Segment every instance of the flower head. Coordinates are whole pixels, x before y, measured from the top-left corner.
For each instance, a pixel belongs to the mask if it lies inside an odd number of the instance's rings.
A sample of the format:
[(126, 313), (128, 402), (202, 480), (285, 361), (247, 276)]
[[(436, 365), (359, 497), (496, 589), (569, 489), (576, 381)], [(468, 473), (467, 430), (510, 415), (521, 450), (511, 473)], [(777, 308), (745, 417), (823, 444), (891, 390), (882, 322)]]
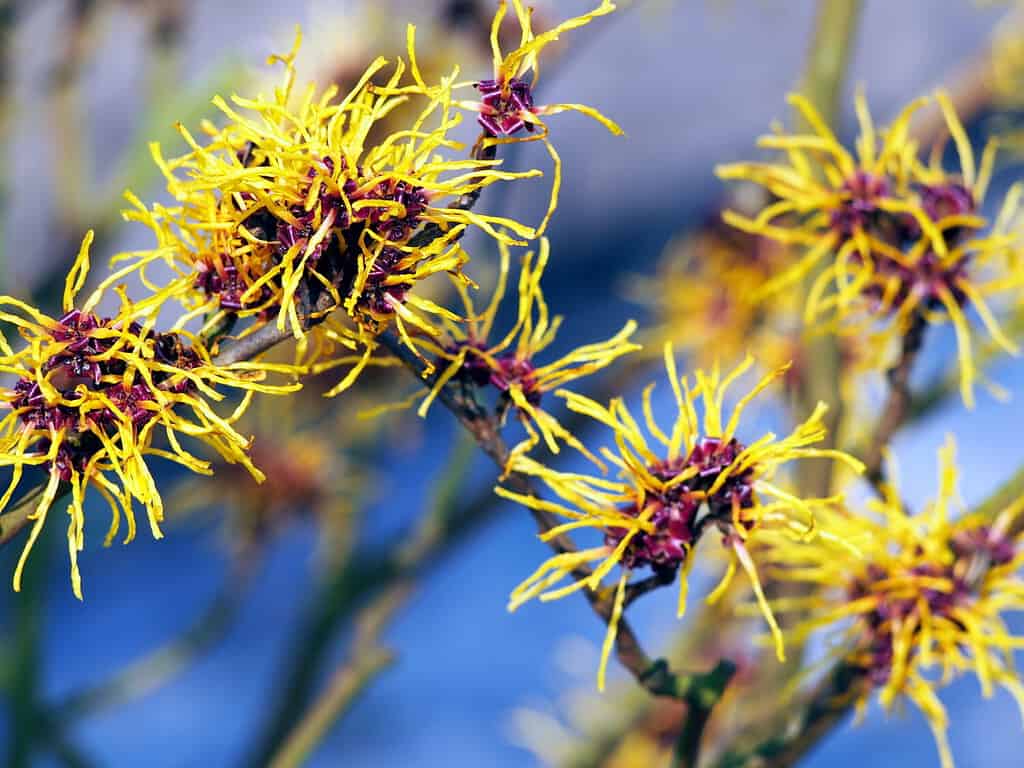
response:
[(1004, 624), (1001, 613), (1024, 608), (1017, 571), (1024, 562), (1020, 533), (1013, 533), (1015, 519), (1024, 509), (1024, 498), (992, 519), (975, 514), (953, 519), (951, 513), (958, 500), (954, 447), (951, 439), (939, 453), (940, 475), (938, 496), (917, 515), (907, 513), (897, 487), (890, 485), (883, 500), (869, 503), (870, 516), (828, 512), (823, 522), (834, 536), (853, 545), (858, 554), (828, 541), (813, 542), (796, 550), (787, 540), (765, 538), (762, 556), (776, 578), (796, 582), (814, 590), (813, 595), (778, 600), (775, 610), (800, 610), (805, 619), (790, 630), (800, 638), (825, 627), (842, 636), (837, 652), (863, 679), (857, 706), (863, 709), (873, 689), (887, 709), (901, 696), (909, 697), (926, 715), (938, 744), (944, 768), (953, 766), (946, 735), (947, 715), (934, 690), (960, 673), (974, 671), (987, 697), (998, 683), (1014, 695), (1024, 714), (1024, 689), (1013, 670), (1013, 651), (1024, 645)]
[(586, 25), (595, 18), (611, 13), (616, 7), (611, 0), (602, 0), (597, 8), (580, 16), (571, 18), (540, 34), (534, 34), (531, 22), (532, 11), (519, 0), (510, 0), (521, 30), (519, 46), (503, 54), (499, 40), (502, 23), (508, 11), (508, 0), (500, 0), (491, 28), (491, 42), (494, 66), (492, 78), (481, 80), (471, 84), (480, 94), (479, 101), (461, 101), (458, 105), (478, 113), (477, 119), (490, 144), (543, 140), (554, 164), (554, 178), (548, 212), (538, 228), (538, 234), (543, 232), (557, 204), (561, 178), (561, 159), (547, 138), (548, 129), (541, 117), (568, 111), (576, 111), (595, 119), (615, 135), (622, 135), (622, 128), (591, 107), (579, 104), (536, 105), (533, 98), (539, 75), (539, 55), (544, 48), (558, 39), (562, 33)]
[(550, 362), (544, 363), (538, 357), (554, 342), (562, 321), (562, 316), (551, 316), (540, 285), (550, 252), (549, 240), (542, 237), (538, 253), (528, 252), (523, 256), (518, 285), (518, 310), (515, 323), (503, 337), (497, 340), (491, 338), (496, 317), (506, 290), (510, 259), (508, 249), (501, 246), (500, 272), (493, 296), (484, 312), (478, 312), (468, 291), (459, 283), (455, 283), (462, 299), (464, 321), (442, 320), (447, 334), (441, 340), (421, 339), (416, 342), (425, 355), (434, 355), (439, 373), (431, 390), (421, 403), (419, 413), (424, 416), (441, 388), (454, 379), (467, 386), (494, 389), (498, 392), (500, 412), (516, 411), (529, 436), (513, 449), (511, 460), (535, 447), (541, 439), (554, 454), (559, 452), (558, 440), (564, 442), (600, 463), (594, 456), (542, 406), (545, 395), (566, 384), (602, 369), (623, 355), (640, 348), (629, 340), (636, 329), (636, 322), (628, 321), (619, 332), (607, 340), (581, 346)]
[[(583, 527), (603, 532), (604, 542), (601, 546), (554, 556), (512, 592), (510, 609), (534, 597), (549, 601), (584, 588), (600, 590), (602, 579), (617, 565), (623, 567), (616, 591), (617, 616), (621, 613), (630, 572), (645, 567), (668, 577), (679, 573), (679, 616), (686, 608), (687, 572), (693, 563), (692, 550), (705, 532), (715, 527), (733, 557), (725, 578), (709, 599), (718, 599), (730, 582), (738, 564), (746, 572), (776, 640), (778, 656), (783, 657), (782, 637), (764, 595), (746, 543), (766, 528), (775, 528), (803, 540), (816, 534), (815, 511), (836, 504), (838, 499), (800, 499), (772, 481), (779, 469), (794, 459), (821, 457), (841, 460), (859, 471), (860, 463), (841, 452), (810, 447), (824, 438), (823, 403), (789, 435), (779, 440), (772, 432), (750, 442), (738, 436), (740, 418), (746, 405), (786, 370), (781, 367), (761, 379), (725, 419), (724, 400), (728, 388), (754, 365), (751, 357), (724, 377), (717, 369), (696, 372), (693, 387), (687, 377), (678, 377), (671, 345), (665, 345), (665, 363), (677, 410), (670, 430), (664, 432), (654, 417), (651, 397), (654, 384), (643, 390), (643, 414), (650, 440), (621, 398), (612, 400), (607, 407), (577, 394), (564, 393), (569, 408), (611, 428), (616, 449), (602, 448), (601, 455), (620, 470), (617, 480), (555, 471), (527, 457), (518, 458), (512, 469), (538, 478), (562, 501), (554, 502), (497, 488), (499, 495), (570, 521), (541, 535), (546, 540)], [(614, 639), (614, 621), (605, 642), (599, 685), (603, 685), (604, 667)], [(555, 586), (571, 575), (576, 579), (566, 586)], [(703, 404), (703, 419), (698, 418), (697, 403)], [(580, 570), (596, 562), (592, 572)]]
[[(441, 153), (463, 149), (449, 134), (462, 120), (451, 99), (454, 73), (428, 88), (417, 65), (410, 28), (408, 66), (401, 58), (385, 78), (386, 61), (380, 57), (368, 67), (348, 94), (340, 95), (333, 86), (318, 94), (312, 85), (299, 94), (295, 86), (294, 62), (300, 40), (290, 54), (270, 58), (284, 65), (284, 81), (271, 97), (213, 99), (226, 120), (222, 128), (204, 123), (205, 141), (179, 127), (190, 151), (180, 157), (166, 158), (158, 145), (151, 148), (178, 205), (147, 207), (134, 197), (127, 217), (145, 222), (157, 235), (158, 248), (114, 259), (130, 263), (117, 274), (137, 269), (154, 294), (153, 304), (175, 296), (189, 308), (184, 320), (204, 316), (209, 327), (241, 317), (290, 329), (299, 340), (336, 307), (344, 307), (349, 319), (333, 331), (351, 347), (362, 345), (370, 354), (373, 338), (393, 322), (405, 336), (407, 326), (430, 330), (429, 316), (445, 314), (441, 308), (415, 295), (414, 285), (439, 271), (460, 275), (462, 265), (452, 244), (471, 223), (499, 240), (520, 243), (535, 231), (513, 220), (477, 213), (449, 202), (473, 195), (496, 181), (534, 176), (540, 172), (508, 173), (497, 168), (498, 161), (483, 156), (467, 160), (445, 159)], [(405, 129), (378, 136), (379, 123), (395, 110), (415, 107)], [(168, 263), (180, 276), (168, 286), (155, 285), (145, 274), (150, 262)]]
[[(187, 334), (155, 332), (153, 316), (143, 316), (125, 299), (114, 317), (98, 316), (90, 300), (82, 309), (74, 308), (74, 295), (85, 281), (91, 233), (85, 240), (75, 266), (68, 277), (62, 317), (55, 319), (16, 299), (0, 296), (1, 318), (15, 327), (25, 343), (18, 352), (0, 335), (0, 371), (17, 377), (12, 388), (0, 391), (0, 403), (8, 412), (0, 422), (0, 465), (12, 467), (12, 476), (0, 500), (0, 511), (10, 502), (28, 467), (39, 467), (49, 475), (45, 490), (31, 518), (35, 521), (14, 575), (14, 588), (18, 590), (23, 566), (56, 498), (70, 491), (68, 539), (73, 592), (82, 597), (77, 555), (84, 545), (84, 497), (87, 486), (97, 489), (110, 505), (113, 519), (105, 541), (109, 544), (117, 534), (123, 515), (127, 523), (126, 543), (135, 537), (134, 500), (144, 505), (154, 538), (162, 537), (163, 504), (145, 457), (160, 456), (201, 474), (210, 474), (210, 464), (187, 451), (179, 442), (179, 435), (197, 438), (211, 446), (227, 461), (243, 465), (256, 479), (263, 479), (246, 454), (250, 441), (231, 426), (247, 407), (254, 392), (291, 391), (297, 387), (260, 384), (265, 371), (287, 368), (246, 362), (223, 368), (214, 364), (203, 344)], [(224, 399), (218, 385), (245, 391), (241, 402), (228, 417), (217, 414), (210, 403)], [(168, 448), (153, 445), (158, 430), (166, 435)]]
[(805, 323), (826, 322), (826, 327), (857, 336), (873, 330), (875, 342), (882, 347), (904, 334), (919, 317), (930, 323), (952, 322), (957, 332), (963, 400), (971, 406), (975, 375), (966, 309), (973, 307), (993, 338), (1008, 351), (1016, 353), (1016, 346), (1002, 333), (986, 301), (990, 295), (1020, 287), (1024, 279), (1018, 258), (1013, 255), (1018, 239), (1005, 233), (1020, 198), (1020, 189), (1010, 191), (989, 235), (980, 234), (990, 224), (979, 212), (993, 169), (996, 145), (990, 142), (977, 166), (969, 140), (945, 92), (935, 96), (960, 156), (960, 173), (944, 171), (937, 151), (927, 164), (918, 159), (918, 147), (907, 131), (912, 116), (927, 100), (922, 98), (908, 106), (887, 130), (877, 132), (861, 93), (856, 102), (861, 131), (854, 154), (843, 147), (810, 104), (800, 96), (789, 97), (814, 131), (809, 134), (775, 134), (761, 138), (760, 146), (785, 152), (785, 162), (732, 164), (717, 169), (722, 178), (753, 180), (778, 199), (753, 217), (727, 212), (726, 221), (740, 229), (806, 249), (805, 256), (765, 285), (763, 292), (776, 291), (809, 274), (819, 262), (825, 261), (808, 294)]

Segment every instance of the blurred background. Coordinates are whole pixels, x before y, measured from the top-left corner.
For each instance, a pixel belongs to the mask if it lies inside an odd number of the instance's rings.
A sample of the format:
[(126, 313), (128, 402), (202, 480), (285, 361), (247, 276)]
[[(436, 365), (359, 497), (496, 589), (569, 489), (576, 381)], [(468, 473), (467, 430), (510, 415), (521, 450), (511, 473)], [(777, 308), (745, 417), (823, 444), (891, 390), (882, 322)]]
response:
[[(93, 516), (80, 562), (87, 588), (84, 604), (71, 597), (59, 524), (37, 545), (21, 595), (0, 588), (0, 651), (5, 717), (0, 726), (0, 757), (11, 766), (259, 766), (336, 668), (369, 645), (391, 651), (354, 667), (353, 688), (362, 691), (310, 760), (312, 766), (657, 766), (659, 733), (678, 713), (643, 710), (631, 681), (616, 672), (614, 690), (599, 698), (592, 685), (603, 628), (580, 598), (505, 612), (508, 591), (547, 556), (528, 515), (490, 495), (495, 472), (463, 442), (446, 412), (359, 420), (359, 409), (414, 391), (381, 375), (345, 398), (325, 402), (316, 383), (299, 400), (256, 408), (246, 427), (257, 436), (256, 461), (272, 480), (262, 488), (227, 470), (206, 483), (163, 471), (169, 517), (165, 539), (101, 548), (105, 512)], [(129, 186), (148, 202), (165, 195), (146, 142), (179, 148), (172, 124), (214, 117), (212, 95), (271, 90), (277, 75), (263, 65), (268, 52), (288, 50), (296, 23), (305, 29), (299, 81), (351, 83), (374, 56), (402, 53), (405, 20), (416, 22), (423, 66), (439, 73), (459, 62), (466, 79), (488, 77), (491, 0), (217, 0), (1, 1), (0, 128), (3, 140), (0, 290), (56, 308), (65, 271), (86, 228), (97, 229), (94, 264), (119, 251), (150, 246), (148, 230), (121, 222), (122, 191)], [(813, 0), (624, 0), (621, 10), (565, 37), (546, 60), (538, 101), (592, 104), (621, 124), (627, 136), (617, 139), (583, 116), (564, 115), (552, 127), (565, 167), (561, 203), (550, 229), (552, 260), (544, 283), (550, 306), (568, 319), (551, 355), (612, 334), (631, 316), (646, 326), (659, 322), (639, 275), (651, 277), (714, 216), (727, 191), (713, 175), (714, 164), (753, 157), (755, 136), (789, 117), (784, 96), (799, 83), (816, 9)], [(852, 135), (852, 88), (863, 82), (875, 116), (884, 123), (912, 98), (967, 77), (962, 99), (976, 140), (1005, 127), (1019, 105), (987, 76), (994, 33), (1007, 29), (1008, 6), (956, 0), (866, 0), (844, 99), (842, 135)], [(987, 373), (1017, 398), (1008, 405), (984, 394), (971, 414), (954, 395), (931, 410), (896, 440), (908, 499), (927, 499), (935, 487), (934, 455), (946, 432), (957, 434), (966, 503), (980, 501), (1020, 463), (1022, 365), (1000, 360)], [(873, 708), (862, 726), (846, 725), (820, 744), (807, 766), (937, 765), (931, 735), (918, 712), (887, 718)], [(961, 768), (1020, 766), (1021, 723), (1008, 695), (983, 702), (969, 681), (946, 690), (953, 749)], [(536, 223), (547, 204), (545, 185), (523, 183), (487, 192), (479, 209)], [(651, 647), (669, 647), (680, 631), (669, 594), (655, 594), (636, 607), (634, 624)], [(616, 386), (634, 394), (659, 371), (638, 359), (583, 385), (594, 393)], [(939, 379), (956, 356), (952, 333), (936, 333), (928, 342), (921, 381)], [(586, 10), (589, 1), (538, 2), (538, 27)], [(496, 256), (485, 241), (466, 242), (484, 285)], [(535, 144), (512, 150), (509, 165), (549, 167)], [(992, 198), (1020, 173), (1012, 156), (1000, 169)], [(0, 550), (0, 576), (10, 577), (20, 547)], [(615, 737), (633, 716), (649, 739)], [(767, 424), (778, 417), (768, 408), (757, 415)], [(677, 340), (698, 355), (697, 339)]]

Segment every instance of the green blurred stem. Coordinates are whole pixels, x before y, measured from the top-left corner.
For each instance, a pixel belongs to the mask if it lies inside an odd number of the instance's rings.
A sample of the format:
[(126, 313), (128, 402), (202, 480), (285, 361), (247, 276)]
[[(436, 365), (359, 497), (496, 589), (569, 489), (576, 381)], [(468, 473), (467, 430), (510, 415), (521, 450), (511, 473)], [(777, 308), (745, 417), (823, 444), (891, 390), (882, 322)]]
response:
[(7, 222), (11, 181), (9, 177), (9, 157), (12, 122), (16, 111), (13, 96), (15, 34), (19, 11), (18, 4), (12, 0), (0, 0), (0, 147), (4, 153), (2, 166), (0, 166), (0, 292), (6, 292), (9, 279), (7, 256)]
[[(820, 0), (812, 43), (808, 56), (801, 90), (819, 112), (827, 125), (836, 126), (840, 112), (839, 108), (845, 78), (862, 7), (862, 0)], [(805, 372), (799, 385), (797, 418), (806, 418), (819, 401), (829, 404), (830, 409), (825, 418), (828, 434), (825, 447), (834, 447), (842, 418), (842, 406), (840, 386), (842, 362), (838, 340), (833, 334), (820, 334), (809, 338), (805, 350)], [(830, 495), (832, 484), (832, 462), (802, 462), (798, 479), (799, 490), (806, 496), (824, 497)], [(805, 287), (807, 291), (818, 274), (812, 274)]]
[(672, 763), (673, 768), (697, 768), (699, 762), (704, 730), (714, 707), (720, 699), (736, 671), (735, 663), (722, 659), (715, 668), (708, 673), (701, 676), (698, 682), (686, 695), (687, 713), (674, 751)]
[[(835, 128), (841, 113), (840, 105), (862, 7), (862, 0), (820, 0), (800, 90), (817, 110), (826, 124)], [(842, 427), (843, 413), (841, 386), (843, 360), (837, 335), (812, 332), (806, 333), (802, 351), (802, 363), (794, 394), (793, 418), (800, 422), (811, 414), (820, 401), (830, 406), (823, 419), (827, 434), (820, 447), (830, 449), (836, 447)], [(758, 676), (751, 689), (750, 704), (755, 707), (767, 696), (773, 695), (801, 668), (804, 650), (795, 643), (788, 643), (786, 663), (778, 664), (770, 652), (765, 651)], [(798, 494), (804, 498), (824, 498), (832, 495), (834, 461), (803, 461), (798, 463), (795, 478)], [(771, 598), (794, 596), (795, 586), (768, 581), (764, 588)], [(760, 719), (754, 729), (770, 732), (778, 727), (780, 714), (776, 712)], [(802, 290), (805, 298), (821, 271), (827, 268), (827, 256), (805, 281)], [(801, 130), (807, 128), (798, 113), (796, 118)], [(798, 616), (784, 617), (783, 627)]]
[(910, 385), (910, 377), (923, 343), (928, 323), (922, 313), (916, 313), (910, 321), (910, 326), (902, 338), (900, 356), (896, 364), (887, 373), (889, 391), (865, 457), (866, 477), (881, 498), (885, 495), (886, 480), (884, 468), (884, 456), (896, 433), (908, 417), (912, 400)]
[[(973, 511), (978, 514), (993, 521), (1001, 513), (1024, 496), (1024, 466), (1022, 466), (987, 499)], [(1024, 514), (1018, 514), (1012, 525), (1014, 531), (1020, 531), (1024, 523)]]
[(839, 661), (810, 693), (798, 713), (790, 719), (788, 727), (780, 729), (777, 735), (763, 742), (749, 752), (727, 754), (716, 764), (716, 768), (787, 768), (794, 765), (812, 749), (824, 736), (845, 719), (860, 696), (865, 693), (866, 680), (861, 672)]
[(488, 488), (446, 521), (436, 541), (425, 547), (420, 559), (407, 560), (393, 551), (384, 551), (341, 564), (325, 581), (310, 604), (300, 629), (295, 633), (296, 643), (286, 657), (287, 663), (274, 699), (275, 705), (259, 740), (244, 764), (262, 767), (294, 724), (307, 704), (339, 629), (359, 606), (371, 595), (400, 579), (418, 575), (442, 554), (490, 519), (496, 510), (492, 491)]
[(94, 197), (88, 190), (92, 176), (87, 158), (89, 144), (88, 121), (82, 118), (80, 76), (92, 45), (93, 22), (100, 3), (95, 0), (72, 0), (64, 16), (63, 41), (52, 82), (51, 101), (51, 128), (54, 146), (54, 182), (57, 207), (56, 216), (59, 231), (72, 238), (84, 219), (84, 206)]
[(381, 670), (393, 663), (394, 657), (391, 651), (375, 647), (371, 647), (356, 652), (354, 657), (335, 672), (324, 694), (288, 739), (280, 752), (269, 763), (270, 768), (294, 768), (303, 764), (340, 716)]

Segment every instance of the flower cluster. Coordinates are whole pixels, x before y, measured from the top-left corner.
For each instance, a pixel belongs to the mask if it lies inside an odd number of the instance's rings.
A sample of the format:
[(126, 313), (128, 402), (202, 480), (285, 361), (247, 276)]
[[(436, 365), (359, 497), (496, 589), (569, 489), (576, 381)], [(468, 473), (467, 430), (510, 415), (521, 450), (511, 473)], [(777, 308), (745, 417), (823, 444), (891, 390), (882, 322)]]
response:
[[(89, 301), (80, 310), (74, 307), (75, 294), (87, 277), (90, 233), (67, 280), (63, 316), (55, 319), (16, 299), (0, 296), (0, 318), (17, 329), (25, 344), (18, 352), (0, 336), (0, 370), (17, 378), (11, 388), (0, 392), (0, 402), (9, 411), (0, 422), (0, 465), (12, 467), (12, 476), (0, 501), (0, 511), (10, 502), (28, 467), (40, 467), (49, 477), (33, 516), (35, 522), (14, 575), (14, 587), (18, 589), (25, 561), (57, 496), (70, 491), (68, 539), (73, 592), (82, 597), (76, 554), (84, 547), (84, 499), (87, 486), (97, 489), (110, 505), (113, 519), (105, 541), (109, 544), (120, 530), (122, 514), (127, 522), (126, 542), (135, 538), (134, 500), (145, 508), (153, 536), (159, 538), (164, 506), (144, 457), (152, 455), (171, 460), (195, 472), (210, 474), (210, 465), (181, 446), (178, 435), (197, 438), (211, 446), (228, 462), (242, 464), (257, 480), (263, 477), (247, 456), (249, 441), (231, 426), (248, 405), (254, 392), (284, 392), (296, 387), (261, 384), (271, 364), (216, 366), (202, 343), (185, 333), (157, 333), (152, 316), (142, 317), (127, 299), (114, 317), (100, 316)], [(217, 414), (210, 403), (224, 399), (216, 387), (228, 387), (245, 392), (240, 403), (228, 417)], [(168, 449), (153, 446), (156, 431), (165, 433)]]
[(974, 309), (995, 341), (1011, 353), (1017, 348), (1001, 331), (986, 298), (1020, 287), (1024, 281), (1019, 259), (1014, 256), (1018, 238), (1008, 232), (1021, 191), (1012, 189), (987, 235), (981, 233), (991, 223), (979, 213), (992, 172), (996, 146), (991, 142), (977, 164), (968, 138), (945, 93), (934, 96), (959, 153), (960, 173), (944, 171), (938, 151), (927, 164), (918, 159), (918, 147), (908, 130), (912, 116), (927, 100), (913, 101), (886, 130), (877, 131), (861, 93), (856, 97), (860, 131), (855, 154), (845, 149), (807, 100), (794, 94), (790, 99), (811, 128), (811, 134), (772, 134), (759, 140), (762, 147), (784, 152), (785, 161), (774, 163), (740, 163), (718, 167), (721, 178), (749, 180), (765, 188), (776, 199), (754, 217), (728, 212), (725, 220), (742, 230), (807, 250), (800, 260), (763, 286), (764, 293), (780, 290), (811, 274), (821, 262), (808, 296), (804, 321), (858, 336), (874, 331), (874, 341), (882, 348), (903, 335), (916, 322), (951, 322), (957, 333), (963, 400), (972, 405), (975, 374), (967, 309)]
[(856, 703), (863, 710), (873, 689), (887, 709), (902, 695), (913, 701), (925, 714), (937, 741), (943, 768), (952, 768), (952, 759), (946, 738), (947, 716), (935, 690), (960, 673), (974, 671), (987, 697), (998, 684), (1009, 690), (1024, 710), (1024, 691), (1013, 666), (1013, 652), (1022, 646), (1003, 622), (1002, 613), (1024, 609), (1018, 572), (1024, 560), (1018, 517), (1024, 510), (1024, 498), (993, 516), (951, 514), (958, 498), (954, 448), (951, 439), (941, 451), (938, 497), (917, 515), (907, 513), (896, 485), (889, 486), (884, 500), (869, 502), (870, 516), (834, 512), (822, 517), (831, 532), (857, 549), (857, 554), (823, 540), (797, 548), (783, 538), (765, 539), (762, 554), (775, 578), (800, 584), (812, 594), (777, 600), (775, 611), (799, 611), (803, 619), (792, 626), (792, 634), (801, 640), (814, 631), (830, 627), (843, 638), (834, 651), (865, 680)]
[[(350, 322), (334, 324), (334, 335), (350, 349), (362, 343), (368, 358), (373, 337), (394, 322), (405, 337), (407, 326), (430, 333), (428, 316), (445, 312), (410, 289), (433, 273), (461, 274), (462, 261), (454, 255), (452, 244), (471, 223), (505, 242), (535, 235), (533, 229), (510, 219), (488, 216), (448, 202), (476, 194), (495, 181), (539, 175), (537, 171), (514, 173), (498, 170), (498, 161), (481, 156), (466, 160), (446, 159), (439, 153), (462, 148), (449, 134), (461, 122), (451, 99), (452, 75), (428, 89), (417, 66), (410, 27), (408, 68), (413, 84), (400, 87), (408, 69), (401, 59), (383, 85), (374, 82), (388, 62), (377, 58), (343, 99), (332, 85), (323, 92), (294, 93), (294, 62), (299, 42), (289, 55), (272, 59), (285, 64), (285, 80), (272, 99), (233, 97), (231, 104), (218, 97), (213, 101), (228, 120), (223, 127), (204, 126), (209, 138), (200, 144), (183, 125), (180, 130), (191, 151), (168, 160), (157, 145), (152, 151), (179, 206), (148, 208), (136, 199), (128, 217), (146, 222), (157, 236), (158, 249), (124, 257), (152, 288), (154, 303), (176, 297), (189, 308), (185, 320), (204, 315), (210, 328), (238, 318), (252, 318), (258, 325), (272, 320), (301, 339), (308, 327), (343, 306)], [(401, 105), (408, 110), (411, 99), (421, 104), (408, 129), (375, 137), (376, 124)], [(161, 287), (147, 282), (146, 270), (152, 262), (169, 263), (181, 277)], [(437, 234), (423, 235), (432, 226)]]
[[(615, 616), (620, 616), (631, 571), (646, 567), (667, 578), (679, 572), (679, 615), (685, 610), (688, 570), (694, 561), (689, 555), (704, 532), (716, 528), (732, 557), (725, 578), (709, 599), (713, 601), (725, 592), (738, 565), (746, 572), (776, 640), (779, 659), (784, 657), (782, 636), (762, 589), (747, 543), (765, 528), (781, 529), (801, 541), (816, 535), (815, 511), (838, 504), (838, 499), (799, 499), (772, 481), (781, 466), (795, 459), (818, 457), (840, 460), (860, 472), (861, 463), (841, 452), (811, 447), (826, 435), (821, 419), (826, 409), (823, 403), (789, 435), (779, 440), (772, 432), (750, 442), (738, 438), (739, 420), (746, 405), (786, 371), (784, 367), (767, 374), (738, 402), (725, 422), (724, 401), (728, 388), (754, 365), (751, 357), (724, 377), (718, 369), (696, 371), (694, 382), (678, 375), (671, 345), (665, 345), (665, 363), (677, 410), (668, 433), (657, 424), (652, 403), (653, 383), (643, 391), (643, 416), (655, 449), (624, 402), (616, 398), (606, 406), (574, 393), (561, 393), (570, 409), (609, 427), (614, 432), (616, 451), (604, 447), (602, 456), (621, 471), (617, 480), (553, 470), (528, 457), (517, 458), (512, 469), (540, 479), (562, 502), (555, 502), (498, 487), (497, 492), (530, 508), (569, 520), (541, 535), (545, 541), (584, 527), (602, 532), (605, 542), (592, 548), (555, 555), (515, 589), (510, 600), (510, 610), (535, 597), (548, 601), (585, 588), (595, 590), (616, 565), (623, 567), (615, 592)], [(598, 687), (603, 687), (605, 667), (617, 627), (612, 621), (603, 651)], [(703, 406), (703, 419), (698, 418), (697, 403)], [(574, 577), (568, 585), (557, 586), (568, 577)]]
[[(561, 169), (539, 117), (573, 108), (619, 129), (586, 106), (536, 107), (532, 98), (540, 52), (562, 33), (615, 10), (608, 0), (592, 11), (535, 35), (527, 8), (512, 0), (521, 31), (519, 45), (502, 56), (498, 33), (508, 5), (500, 2), (492, 27), (495, 79), (475, 83), (482, 100), (473, 107), (452, 94), (475, 84), (457, 82), (458, 66), (428, 83), (416, 55), (415, 27), (406, 27), (406, 58), (374, 60), (343, 94), (337, 86), (296, 88), (296, 63), (301, 34), (288, 54), (269, 58), (284, 68), (284, 78), (270, 96), (213, 98), (222, 122), (203, 122), (200, 136), (179, 124), (186, 151), (170, 157), (155, 143), (150, 150), (174, 203), (148, 205), (129, 191), (126, 219), (144, 223), (156, 237), (155, 247), (113, 256), (113, 269), (80, 307), (74, 300), (88, 278), (88, 238), (68, 278), (63, 315), (55, 319), (22, 302), (3, 297), (0, 318), (17, 328), (25, 343), (19, 350), (2, 339), (0, 368), (15, 379), (1, 398), (10, 411), (1, 423), (0, 463), (13, 469), (0, 509), (9, 504), (28, 467), (39, 467), (49, 476), (14, 583), (53, 503), (64, 492), (72, 493), (68, 538), (75, 595), (82, 595), (76, 557), (83, 546), (85, 488), (97, 488), (113, 509), (109, 543), (126, 517), (129, 541), (135, 534), (134, 501), (144, 506), (154, 535), (159, 536), (164, 507), (146, 460), (156, 455), (208, 475), (212, 464), (183, 448), (179, 435), (197, 438), (259, 479), (250, 443), (237, 427), (255, 392), (290, 392), (300, 386), (263, 384), (267, 373), (312, 374), (349, 367), (329, 396), (347, 389), (369, 365), (394, 365), (397, 359), (376, 355), (379, 335), (393, 328), (407, 348), (427, 362), (427, 376), (443, 365), (440, 383), (466, 371), (499, 389), (502, 414), (515, 409), (529, 433), (516, 456), (542, 440), (557, 452), (559, 440), (583, 448), (539, 403), (544, 392), (604, 366), (630, 349), (633, 323), (607, 342), (581, 348), (546, 366), (533, 358), (552, 342), (560, 318), (550, 318), (538, 285), (549, 247), (544, 242), (536, 266), (526, 257), (520, 287), (520, 316), (505, 340), (491, 345), (476, 331), (493, 323), (508, 269), (507, 247), (536, 239), (551, 213), (538, 228), (472, 210), (482, 190), (497, 182), (539, 177), (541, 170), (505, 171), (496, 157), (498, 144), (515, 140), (514, 111), (527, 131), (544, 140), (556, 161), (551, 206), (556, 201)], [(458, 242), (470, 226), (485, 232), (504, 249), (502, 284), (485, 320), (477, 316), (467, 292), (476, 286), (463, 271), (470, 258)], [(297, 467), (261, 450), (282, 484), (264, 497), (314, 491)], [(446, 273), (464, 299), (465, 317), (424, 296), (423, 282)], [(466, 147), (452, 137), (468, 106), (480, 113), (483, 133), (467, 157), (457, 157)], [(296, 340), (290, 366), (263, 360), (267, 346), (289, 336)], [(212, 408), (227, 388), (245, 393), (230, 415), (220, 415)], [(438, 342), (462, 327), (471, 328), (472, 344)], [(120, 297), (120, 309), (110, 316), (95, 311), (113, 293)], [(140, 281), (147, 295), (129, 301), (123, 280)], [(177, 318), (166, 333), (154, 330), (171, 306)], [(236, 343), (233, 355), (217, 354), (224, 338)]]

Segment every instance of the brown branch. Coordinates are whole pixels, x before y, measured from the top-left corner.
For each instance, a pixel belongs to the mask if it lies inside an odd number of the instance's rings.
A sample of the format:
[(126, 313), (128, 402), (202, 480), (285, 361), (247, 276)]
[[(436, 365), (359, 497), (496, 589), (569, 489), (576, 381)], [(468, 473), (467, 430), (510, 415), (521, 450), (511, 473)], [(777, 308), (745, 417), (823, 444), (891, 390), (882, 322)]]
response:
[(851, 666), (844, 662), (837, 662), (826, 677), (808, 694), (798, 715), (780, 735), (762, 743), (749, 752), (742, 754), (727, 754), (717, 764), (716, 768), (787, 768), (796, 764), (826, 734), (847, 716), (869, 683), (862, 670)]
[(889, 392), (865, 458), (865, 476), (881, 496), (885, 484), (884, 455), (895, 434), (909, 415), (912, 398), (909, 381), (913, 368), (923, 343), (927, 322), (923, 314), (916, 312), (902, 340), (900, 357), (896, 364), (887, 373)]

